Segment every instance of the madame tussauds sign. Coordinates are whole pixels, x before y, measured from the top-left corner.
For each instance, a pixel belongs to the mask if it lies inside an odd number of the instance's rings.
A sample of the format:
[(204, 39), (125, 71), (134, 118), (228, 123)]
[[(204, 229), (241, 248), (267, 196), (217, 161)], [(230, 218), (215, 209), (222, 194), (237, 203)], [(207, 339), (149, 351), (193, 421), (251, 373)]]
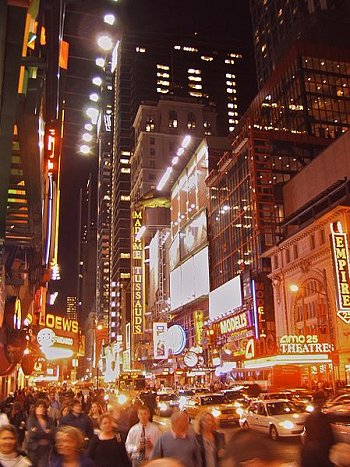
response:
[(317, 335), (285, 335), (280, 338), (279, 342), (280, 354), (308, 354), (310, 353), (315, 354), (328, 353), (332, 352), (334, 348), (333, 344), (327, 343), (319, 343)]

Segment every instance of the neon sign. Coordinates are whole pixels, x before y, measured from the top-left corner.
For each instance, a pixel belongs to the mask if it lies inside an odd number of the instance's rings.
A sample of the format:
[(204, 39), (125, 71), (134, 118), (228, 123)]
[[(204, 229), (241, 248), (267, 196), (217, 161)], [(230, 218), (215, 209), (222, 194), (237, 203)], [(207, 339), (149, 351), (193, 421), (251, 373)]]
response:
[(337, 281), (337, 301), (339, 309), (337, 313), (338, 317), (348, 324), (350, 324), (350, 292), (349, 255), (347, 237), (346, 233), (342, 231), (342, 226), (340, 222), (331, 224), (331, 236), (334, 268)]
[(285, 335), (280, 338), (279, 345), (281, 354), (293, 354), (316, 353), (328, 353), (333, 351), (334, 349), (333, 345), (329, 343), (320, 343), (317, 335)]
[(144, 285), (144, 254), (142, 238), (138, 238), (138, 234), (142, 226), (142, 211), (134, 211), (132, 216), (133, 222), (132, 239), (133, 237), (132, 250), (132, 334), (143, 334), (144, 330), (144, 304), (145, 300)]
[(248, 320), (247, 313), (245, 312), (236, 315), (220, 322), (220, 330), (221, 334), (233, 333), (234, 332), (245, 328), (248, 327)]

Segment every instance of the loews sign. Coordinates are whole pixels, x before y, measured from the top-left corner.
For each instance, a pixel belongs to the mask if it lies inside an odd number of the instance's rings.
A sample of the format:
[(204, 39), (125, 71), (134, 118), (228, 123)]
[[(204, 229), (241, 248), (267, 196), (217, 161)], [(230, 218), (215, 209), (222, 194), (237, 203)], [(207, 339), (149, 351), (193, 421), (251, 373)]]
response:
[(132, 235), (133, 242), (132, 243), (132, 334), (143, 334), (144, 328), (144, 307), (145, 303), (144, 282), (144, 254), (142, 238), (137, 237), (142, 225), (142, 211), (134, 211), (132, 217), (133, 226)]
[(350, 285), (349, 262), (349, 253), (348, 249), (347, 236), (345, 232), (344, 233), (340, 222), (331, 224), (331, 238), (334, 268), (337, 284), (337, 291), (338, 315), (345, 323), (350, 324)]
[(59, 331), (63, 331), (72, 333), (77, 334), (79, 331), (78, 321), (69, 319), (61, 316), (50, 314), (46, 314), (46, 316), (41, 318), (39, 324), (41, 326)]
[(295, 354), (318, 353), (329, 353), (333, 351), (333, 345), (329, 343), (320, 343), (317, 335), (285, 335), (280, 338), (279, 345), (281, 354)]

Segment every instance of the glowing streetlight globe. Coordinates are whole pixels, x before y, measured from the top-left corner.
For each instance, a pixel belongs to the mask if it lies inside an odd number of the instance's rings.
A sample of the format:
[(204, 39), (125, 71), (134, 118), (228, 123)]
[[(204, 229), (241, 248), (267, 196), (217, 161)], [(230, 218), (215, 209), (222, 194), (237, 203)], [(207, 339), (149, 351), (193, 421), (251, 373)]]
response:
[(115, 16), (112, 14), (106, 14), (104, 17), (104, 21), (106, 24), (113, 25), (115, 21)]
[(92, 93), (91, 95), (90, 93), (89, 99), (94, 102), (97, 102), (99, 99), (99, 95), (96, 93)]
[(92, 79), (92, 83), (97, 86), (101, 86), (102, 82), (102, 79), (99, 77), (95, 77)]
[(111, 37), (107, 35), (102, 35), (98, 37), (97, 42), (100, 48), (105, 51), (109, 51), (112, 50), (113, 46), (113, 41)]
[(95, 61), (96, 65), (102, 68), (105, 66), (105, 59), (101, 57), (97, 57)]
[(82, 136), (83, 141), (87, 142), (91, 142), (93, 138), (92, 139), (92, 135), (88, 133), (84, 133)]
[(294, 293), (299, 291), (299, 286), (296, 284), (290, 284), (290, 286), (289, 287), (292, 292), (294, 292)]
[(88, 123), (84, 125), (84, 128), (88, 131), (92, 131), (93, 129), (93, 125), (90, 123)]
[(89, 154), (90, 152), (90, 147), (87, 145), (81, 145), (80, 148), (80, 152), (83, 154)]

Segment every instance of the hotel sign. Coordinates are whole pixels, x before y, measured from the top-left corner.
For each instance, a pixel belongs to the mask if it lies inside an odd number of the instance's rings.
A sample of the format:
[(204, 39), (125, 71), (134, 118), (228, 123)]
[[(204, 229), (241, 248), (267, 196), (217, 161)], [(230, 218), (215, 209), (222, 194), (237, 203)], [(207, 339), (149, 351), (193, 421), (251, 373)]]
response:
[(340, 222), (331, 224), (331, 238), (334, 268), (337, 286), (337, 298), (338, 310), (337, 314), (340, 319), (342, 319), (345, 323), (350, 324), (350, 284), (349, 261), (349, 256), (347, 234), (343, 230)]
[(321, 353), (329, 353), (333, 351), (333, 345), (329, 343), (320, 343), (317, 335), (285, 335), (280, 338), (279, 345), (281, 354), (301, 354), (312, 353), (316, 354)]
[(144, 330), (144, 311), (145, 303), (144, 280), (144, 252), (142, 238), (139, 238), (138, 234), (142, 226), (142, 211), (134, 211), (132, 215), (132, 220), (133, 224), (132, 229), (132, 304), (132, 334), (143, 334)]

